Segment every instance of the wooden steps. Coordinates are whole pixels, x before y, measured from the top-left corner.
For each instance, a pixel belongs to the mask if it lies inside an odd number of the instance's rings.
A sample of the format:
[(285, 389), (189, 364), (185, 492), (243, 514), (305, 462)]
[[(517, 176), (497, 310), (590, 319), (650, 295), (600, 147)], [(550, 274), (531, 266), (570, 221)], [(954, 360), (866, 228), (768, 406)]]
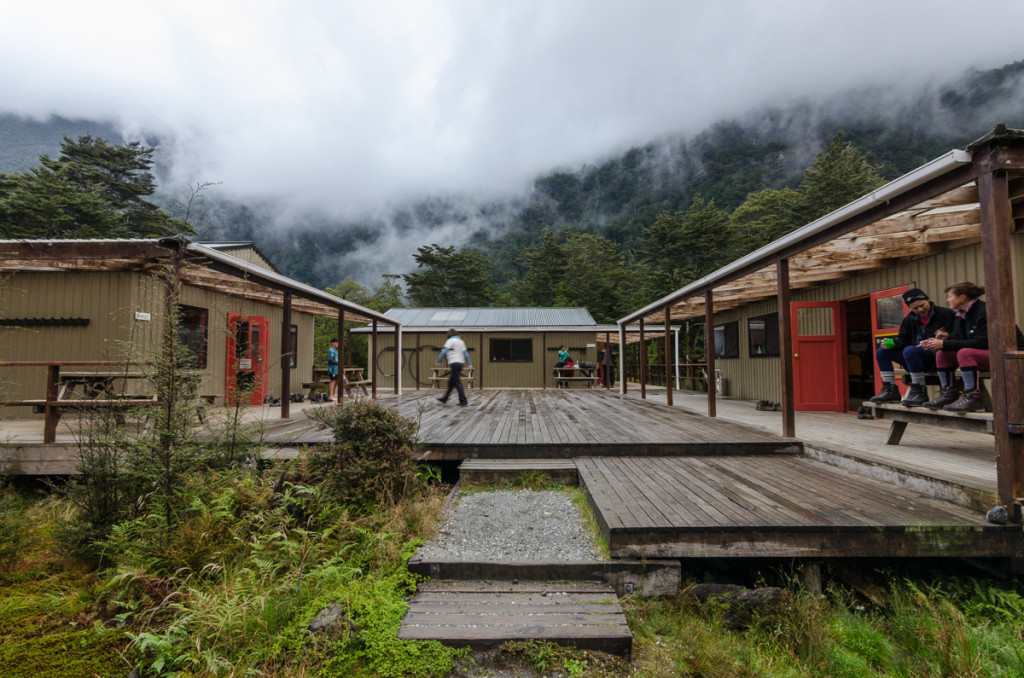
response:
[(460, 482), (469, 485), (503, 485), (514, 480), (516, 476), (535, 472), (542, 472), (554, 482), (564, 485), (575, 486), (579, 483), (576, 463), (571, 459), (466, 459), (460, 465)]
[(398, 635), (399, 639), (436, 640), (450, 646), (483, 649), (496, 648), (508, 641), (536, 639), (580, 648), (617, 654), (629, 658), (632, 646), (632, 637), (614, 589), (605, 584), (590, 582), (514, 581), (479, 581), (423, 582), (410, 604)]

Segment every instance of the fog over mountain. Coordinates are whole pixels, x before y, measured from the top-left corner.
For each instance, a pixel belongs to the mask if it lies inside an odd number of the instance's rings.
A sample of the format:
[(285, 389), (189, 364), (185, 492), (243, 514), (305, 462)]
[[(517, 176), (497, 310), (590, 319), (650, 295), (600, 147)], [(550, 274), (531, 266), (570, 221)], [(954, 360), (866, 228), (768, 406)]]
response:
[[(560, 169), (584, 178), (635, 148), (657, 182), (700, 184), (699, 174), (718, 171), (705, 152), (729, 142), (721, 121), (735, 121), (744, 140), (783, 143), (774, 182), (784, 182), (804, 166), (839, 127), (853, 128), (856, 141), (899, 128), (901, 137), (920, 134), (920, 158), (984, 134), (997, 122), (1023, 125), (1019, 77), (996, 100), (972, 102), (970, 71), (985, 72), (1020, 59), (1018, 28), (1024, 24), (1024, 2), (995, 0), (971, 9), (948, 0), (735, 2), (731, 3), (565, 0), (398, 2), (140, 2), (45, 0), (31, 4), (0, 0), (0, 112), (41, 123), (55, 115), (116, 130), (120, 141), (141, 138), (160, 147), (159, 177), (165, 205), (199, 182), (216, 182), (203, 193), (209, 213), (207, 236), (254, 237), (315, 284), (332, 284), (342, 277), (375, 284), (380, 273), (409, 271), (416, 246), (433, 242), (461, 245), (520, 225), (522, 208), (545, 197), (533, 182)], [(613, 200), (596, 200), (586, 225), (598, 228), (614, 223)]]

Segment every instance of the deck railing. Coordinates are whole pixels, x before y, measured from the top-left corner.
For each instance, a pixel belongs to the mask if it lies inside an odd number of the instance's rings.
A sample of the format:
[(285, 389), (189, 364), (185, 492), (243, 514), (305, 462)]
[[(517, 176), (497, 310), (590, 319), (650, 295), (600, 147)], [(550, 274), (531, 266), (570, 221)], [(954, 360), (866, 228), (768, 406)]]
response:
[[(706, 363), (679, 363), (680, 386), (682, 390), (689, 390), (703, 392), (707, 391), (707, 378), (705, 373)], [(665, 386), (665, 363), (651, 363), (646, 366), (646, 384), (653, 386)], [(639, 364), (629, 364), (624, 368), (627, 381), (640, 383)], [(670, 364), (673, 386), (675, 381), (675, 364)]]

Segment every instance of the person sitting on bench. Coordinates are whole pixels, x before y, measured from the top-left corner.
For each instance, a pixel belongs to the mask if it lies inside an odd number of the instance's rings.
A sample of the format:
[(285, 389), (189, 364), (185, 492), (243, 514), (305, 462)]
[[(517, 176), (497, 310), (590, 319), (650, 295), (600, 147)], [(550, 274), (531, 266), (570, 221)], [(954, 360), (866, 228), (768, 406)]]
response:
[[(956, 322), (950, 336), (945, 339), (929, 339), (922, 342), (922, 346), (937, 351), (936, 363), (942, 389), (935, 399), (924, 404), (930, 409), (941, 409), (954, 412), (972, 412), (985, 410), (982, 391), (980, 373), (989, 370), (989, 359), (986, 304), (979, 298), (986, 291), (970, 281), (955, 283), (946, 289), (947, 302), (956, 315)], [(958, 393), (953, 383), (953, 372), (959, 367), (964, 384), (964, 393)], [(1017, 349), (1024, 349), (1024, 336), (1017, 327)]]
[[(902, 294), (903, 301), (911, 310), (902, 320), (896, 339), (886, 339), (876, 351), (876, 359), (883, 384), (881, 391), (869, 401), (876, 403), (901, 402), (905, 406), (911, 407), (923, 405), (929, 400), (926, 385), (925, 372), (936, 370), (936, 355), (924, 346), (923, 342), (930, 340), (940, 331), (951, 333), (955, 323), (955, 315), (953, 310), (935, 305), (921, 289), (911, 288)], [(909, 391), (902, 399), (895, 380), (894, 362), (903, 366), (910, 374), (912, 382)]]

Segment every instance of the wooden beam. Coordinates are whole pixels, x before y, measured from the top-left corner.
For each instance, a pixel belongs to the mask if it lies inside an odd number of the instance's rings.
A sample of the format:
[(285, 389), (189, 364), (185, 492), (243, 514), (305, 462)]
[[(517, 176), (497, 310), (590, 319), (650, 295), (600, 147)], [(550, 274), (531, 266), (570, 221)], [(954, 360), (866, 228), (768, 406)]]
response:
[(290, 292), (285, 292), (283, 300), (281, 339), (281, 418), (286, 419), (290, 418), (291, 382), (290, 378), (292, 369), (291, 365), (293, 357), (290, 344), (292, 315), (292, 297)]
[(639, 321), (639, 356), (638, 354), (639, 368), (640, 390), (641, 399), (646, 399), (646, 370), (647, 356), (645, 336), (645, 327), (644, 318)]
[(1016, 329), (1014, 309), (1014, 291), (1011, 232), (1013, 227), (1010, 207), (1007, 176), (1005, 172), (989, 172), (981, 175), (978, 179), (981, 208), (982, 248), (986, 287), (990, 369), (991, 375), (990, 393), (992, 398), (993, 426), (997, 463), (997, 487), (1000, 500), (1015, 521), (1021, 522), (1020, 509), (1014, 498), (1024, 497), (1024, 436), (1010, 434), (1008, 412), (1011, 405), (1020, 401), (1024, 385), (1007, 380), (1003, 354), (1016, 350)]
[(795, 437), (795, 415), (792, 326), (791, 322), (789, 276), (789, 262), (785, 259), (780, 259), (777, 264), (777, 292), (778, 318), (780, 338), (780, 359), (781, 381), (780, 386), (783, 424), (782, 429), (782, 435), (788, 437)]
[(672, 371), (673, 353), (671, 350), (671, 307), (666, 307), (664, 313), (664, 340), (666, 395), (666, 402), (668, 406), (673, 406), (673, 394)]
[(708, 399), (707, 404), (709, 417), (716, 418), (716, 394), (715, 361), (714, 326), (714, 307), (713, 290), (706, 290), (704, 308), (705, 314), (705, 345)]

